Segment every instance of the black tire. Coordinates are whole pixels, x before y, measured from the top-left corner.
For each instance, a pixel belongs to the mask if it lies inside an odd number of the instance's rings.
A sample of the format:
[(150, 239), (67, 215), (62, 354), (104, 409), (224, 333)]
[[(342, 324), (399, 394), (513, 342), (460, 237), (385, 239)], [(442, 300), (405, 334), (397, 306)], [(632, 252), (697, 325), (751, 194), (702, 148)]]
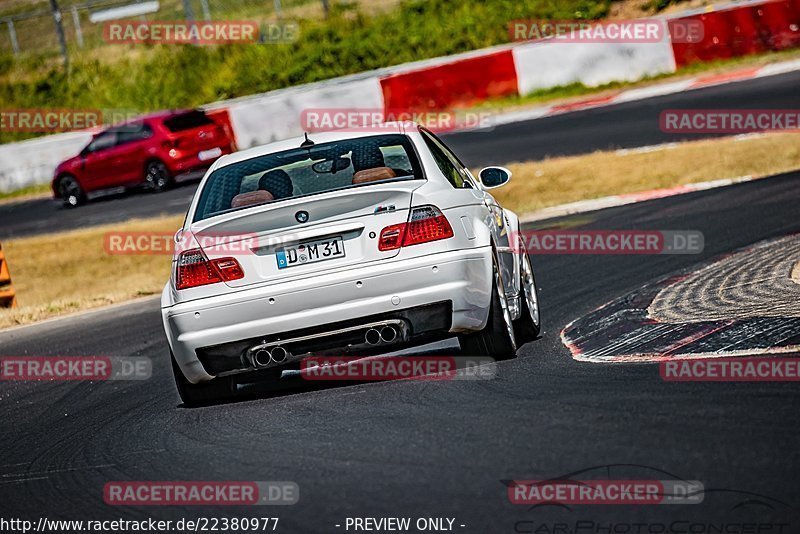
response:
[(59, 196), (62, 200), (65, 207), (73, 208), (85, 203), (86, 199), (85, 193), (75, 177), (71, 175), (65, 175), (59, 178), (58, 187)]
[(153, 160), (148, 162), (145, 168), (145, 183), (148, 188), (154, 192), (163, 192), (170, 188), (173, 184), (173, 179), (167, 167), (163, 162), (157, 160)]
[(499, 361), (511, 358), (515, 356), (517, 348), (511, 317), (507, 306), (503, 306), (505, 295), (497, 261), (493, 265), (494, 280), (488, 321), (486, 325), (480, 332), (459, 336), (462, 353), (466, 356), (487, 356)]
[(178, 392), (184, 405), (188, 407), (199, 406), (215, 403), (230, 399), (235, 395), (236, 389), (236, 384), (231, 377), (223, 377), (217, 378), (207, 383), (193, 384), (186, 379), (178, 365), (173, 355), (171, 354), (172, 367)]
[[(541, 313), (534, 272), (529, 256), (523, 247), (521, 251), (522, 256), (520, 273), (521, 279), (520, 283), (521, 293), (520, 297), (521, 303), (521, 313), (519, 318), (514, 321), (514, 330), (517, 342), (519, 346), (534, 340), (539, 337), (541, 330)], [(534, 309), (527, 303), (532, 300)]]

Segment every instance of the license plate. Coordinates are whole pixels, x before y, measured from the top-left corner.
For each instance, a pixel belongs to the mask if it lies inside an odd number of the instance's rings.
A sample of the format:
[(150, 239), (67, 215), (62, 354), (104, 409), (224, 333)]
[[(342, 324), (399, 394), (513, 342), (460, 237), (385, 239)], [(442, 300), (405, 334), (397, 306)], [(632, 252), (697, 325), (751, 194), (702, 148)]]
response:
[(311, 241), (297, 245), (283, 248), (278, 250), (276, 254), (278, 268), (282, 269), (295, 266), (318, 262), (345, 256), (342, 237), (336, 236), (330, 238)]
[(212, 149), (201, 151), (198, 154), (198, 160), (204, 161), (215, 158), (221, 156), (222, 152), (221, 148), (217, 147)]

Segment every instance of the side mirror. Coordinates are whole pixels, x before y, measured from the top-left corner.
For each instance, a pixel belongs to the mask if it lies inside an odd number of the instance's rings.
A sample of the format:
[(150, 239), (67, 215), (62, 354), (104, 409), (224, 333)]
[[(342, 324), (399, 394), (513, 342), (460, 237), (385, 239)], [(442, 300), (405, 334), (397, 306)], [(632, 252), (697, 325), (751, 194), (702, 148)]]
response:
[(483, 168), (479, 173), (479, 178), (484, 188), (489, 189), (499, 187), (508, 183), (512, 175), (511, 171), (506, 168), (497, 166)]

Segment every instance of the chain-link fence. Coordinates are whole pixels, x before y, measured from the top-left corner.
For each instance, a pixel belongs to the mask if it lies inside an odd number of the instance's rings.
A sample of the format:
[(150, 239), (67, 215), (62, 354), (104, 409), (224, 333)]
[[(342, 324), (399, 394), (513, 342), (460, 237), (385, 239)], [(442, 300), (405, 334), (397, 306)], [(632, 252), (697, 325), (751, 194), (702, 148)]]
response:
[[(114, 19), (149, 21), (190, 20), (250, 20), (265, 21), (297, 16), (306, 18), (322, 17), (327, 14), (334, 0), (12, 0), (0, 9), (0, 55), (21, 56), (32, 53), (65, 52), (96, 47), (103, 43), (103, 22)], [(59, 32), (63, 33), (63, 49)]]

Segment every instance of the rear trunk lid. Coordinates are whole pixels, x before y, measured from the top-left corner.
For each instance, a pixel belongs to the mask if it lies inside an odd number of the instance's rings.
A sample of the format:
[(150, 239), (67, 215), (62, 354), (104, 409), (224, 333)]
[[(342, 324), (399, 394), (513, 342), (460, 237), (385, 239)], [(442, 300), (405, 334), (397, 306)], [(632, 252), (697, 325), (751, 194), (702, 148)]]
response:
[(172, 146), (177, 149), (189, 152), (209, 150), (225, 147), (230, 141), (224, 127), (211, 119), (201, 111), (190, 111), (164, 120), (164, 126), (167, 130)]
[(378, 239), (384, 227), (407, 222), (413, 191), (424, 184), (421, 180), (363, 186), (341, 191), (334, 191), (246, 209), (192, 224), (190, 230), (209, 259), (235, 257), (245, 273), (243, 278), (225, 283), (231, 288), (287, 281), (387, 260), (397, 255), (401, 249), (379, 251)]

